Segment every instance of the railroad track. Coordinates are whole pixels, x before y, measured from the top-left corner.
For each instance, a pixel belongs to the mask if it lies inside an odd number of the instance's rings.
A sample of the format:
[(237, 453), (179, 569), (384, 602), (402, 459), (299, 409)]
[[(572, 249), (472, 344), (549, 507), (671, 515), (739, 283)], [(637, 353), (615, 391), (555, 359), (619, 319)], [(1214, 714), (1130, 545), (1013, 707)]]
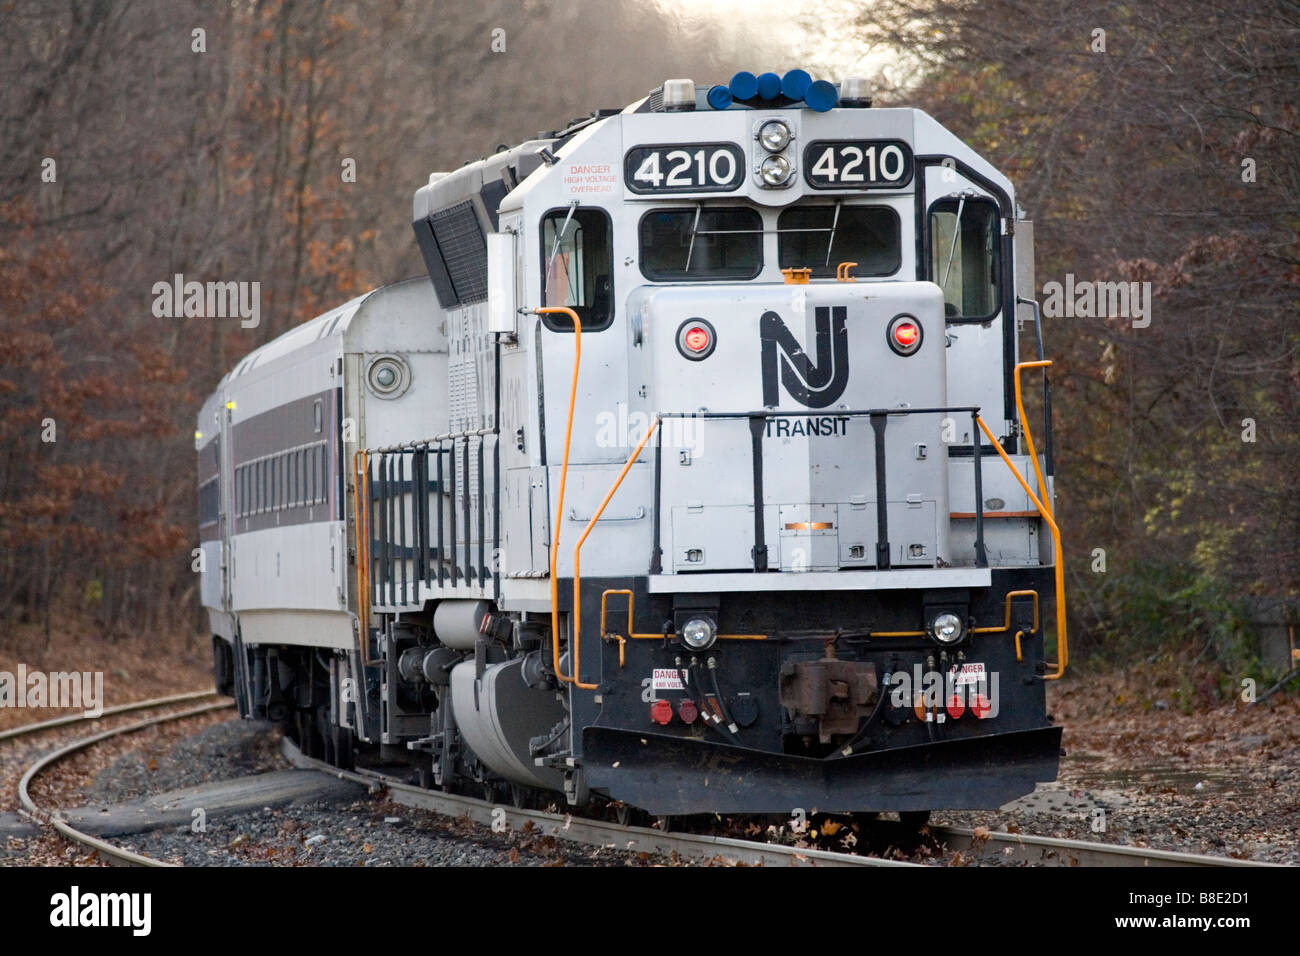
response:
[(1082, 840), (1062, 839), (1001, 832), (977, 833), (971, 829), (933, 825), (928, 827), (932, 837), (949, 850), (970, 853), (975, 859), (997, 857), (1000, 862), (1047, 866), (1167, 867), (1271, 867), (1277, 864), (1221, 857), (1101, 843)]
[[(520, 830), (531, 824), (533, 832), (586, 844), (663, 855), (677, 854), (684, 858), (735, 865), (858, 866), (916, 867), (922, 864), (841, 852), (792, 847), (718, 836), (668, 832), (559, 813), (522, 809), (465, 796), (424, 789), (370, 769), (347, 772), (302, 754), (290, 739), (282, 738), (282, 753), (296, 766), (320, 770), (376, 788), (386, 788), (396, 803), (472, 820), (480, 824)], [(931, 836), (948, 849), (966, 851), (978, 857), (996, 854), (1000, 863), (1022, 863), (1032, 865), (1153, 867), (1215, 867), (1270, 866), (1274, 864), (1210, 856), (1017, 834), (991, 833), (986, 837), (958, 827), (928, 826)]]
[(373, 791), (384, 787), (395, 803), (466, 819), (492, 828), (506, 827), (518, 833), (532, 826), (530, 832), (589, 845), (666, 856), (677, 855), (685, 859), (731, 865), (916, 867), (922, 864), (806, 848), (798, 848), (718, 836), (670, 832), (559, 813), (513, 807), (466, 796), (424, 789), (373, 770), (345, 771), (304, 755), (288, 737), (282, 739), (282, 753), (295, 766), (318, 770), (367, 785)]
[(176, 705), (194, 700), (216, 697), (215, 691), (197, 691), (165, 697), (149, 699), (103, 709), (96, 719), (82, 715), (74, 715), (23, 725), (0, 732), (0, 741), (31, 735), (60, 727), (89, 722), (125, 713)]
[[(784, 846), (722, 836), (664, 831), (561, 813), (519, 808), (462, 795), (422, 789), (403, 780), (368, 768), (348, 772), (304, 755), (288, 737), (282, 738), (282, 754), (296, 767), (315, 770), (365, 785), (372, 793), (384, 788), (396, 803), (469, 820), (496, 830), (526, 831), (584, 844), (727, 865), (916, 867), (924, 864), (842, 852)], [(929, 834), (947, 850), (968, 853), (975, 859), (995, 857), (999, 863), (1057, 866), (1190, 867), (1272, 866), (1266, 863), (1211, 856), (999, 832), (977, 834), (970, 829), (930, 825)], [(25, 814), (39, 823), (50, 826), (72, 842), (97, 851), (102, 858), (119, 865), (166, 867), (174, 865), (121, 848), (71, 826), (55, 808), (40, 808), (30, 795), (30, 784), (42, 771), (75, 753), (111, 738), (233, 706), (230, 700), (221, 699), (103, 731), (56, 748), (29, 766), (18, 783), (18, 795)], [(196, 692), (106, 708), (102, 716), (175, 706), (218, 696), (210, 692)], [(0, 732), (0, 740), (12, 739), (94, 719), (69, 716)]]
[[(113, 864), (152, 867), (164, 867), (174, 865), (124, 849), (78, 830), (63, 819), (57, 808), (43, 808), (37, 805), (30, 793), (31, 782), (44, 770), (73, 754), (105, 740), (174, 721), (204, 714), (233, 706), (233, 701), (222, 699), (103, 731), (68, 743), (42, 756), (27, 768), (18, 783), (18, 796), (23, 812), (37, 823), (51, 827), (67, 839), (98, 852), (100, 856)], [(194, 692), (122, 705), (104, 710), (99, 717), (181, 705), (201, 699), (219, 697), (213, 692)], [(98, 719), (82, 716), (55, 719), (11, 729), (0, 734), (0, 740), (17, 738)]]

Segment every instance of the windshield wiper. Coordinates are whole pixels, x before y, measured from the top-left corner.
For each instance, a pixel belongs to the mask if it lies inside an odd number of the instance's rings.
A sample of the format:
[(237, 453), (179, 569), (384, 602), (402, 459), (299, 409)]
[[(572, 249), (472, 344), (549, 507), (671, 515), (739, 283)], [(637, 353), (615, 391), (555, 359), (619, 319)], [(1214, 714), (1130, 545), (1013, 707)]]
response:
[(828, 267), (831, 256), (842, 200), (837, 200), (834, 207), (833, 221), (830, 230), (827, 252), (824, 263), (824, 267)]
[(702, 209), (702, 203), (697, 203), (695, 211), (695, 215), (692, 227), (689, 241), (688, 250), (684, 272), (688, 274), (689, 270)]
[(571, 202), (568, 212), (561, 228), (557, 234), (548, 260), (546, 272), (546, 292), (548, 302), (550, 297), (550, 285), (553, 265), (559, 251), (560, 245), (579, 203), (575, 200)]
[(947, 280), (951, 267), (955, 252), (956, 243), (961, 224), (961, 219), (967, 194), (963, 193), (960, 196), (950, 247), (950, 251), (948, 259), (940, 284), (941, 287), (946, 287)]

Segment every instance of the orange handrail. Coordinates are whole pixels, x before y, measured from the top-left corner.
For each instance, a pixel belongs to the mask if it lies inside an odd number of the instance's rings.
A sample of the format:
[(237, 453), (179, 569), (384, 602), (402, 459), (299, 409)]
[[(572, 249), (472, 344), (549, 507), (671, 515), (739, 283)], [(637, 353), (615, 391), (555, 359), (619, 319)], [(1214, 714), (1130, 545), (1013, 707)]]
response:
[(582, 683), (580, 675), (580, 635), (581, 615), (580, 592), (580, 551), (587, 538), (632, 466), (652, 435), (659, 425), (659, 419), (656, 415), (652, 420), (643, 437), (631, 454), (619, 475), (588, 522), (574, 549), (573, 562), (573, 633), (574, 655), (572, 671), (574, 681), (577, 687), (584, 689), (597, 689), (599, 685)]
[[(1017, 597), (1032, 596), (1034, 600), (1034, 618), (1033, 633), (1038, 630), (1038, 592), (1033, 590), (1016, 590), (1007, 593), (1005, 606), (1006, 612), (1005, 623), (1002, 627), (989, 626), (972, 628), (971, 633), (1002, 633), (1010, 630), (1012, 600)], [(927, 630), (895, 631), (873, 631), (869, 632), (871, 637), (918, 637), (927, 635)]]
[(1034, 493), (982, 418), (977, 415), (976, 422), (1037, 509), (1043, 521), (1048, 524), (1053, 536), (1055, 564), (1054, 570), (1056, 602), (1057, 657), (1055, 674), (1044, 675), (1044, 680), (1054, 680), (1062, 678), (1068, 659), (1068, 647), (1065, 621), (1064, 566), (1063, 551), (1059, 529), (1050, 511)]
[(1021, 371), (1026, 369), (1051, 367), (1052, 363), (1049, 359), (1019, 363), (1014, 366), (1014, 393), (1022, 430), (1024, 434), (1028, 453), (1035, 471), (1040, 496), (1044, 505), (1051, 511), (1051, 504), (1043, 474), (1039, 464), (1023, 403), (1022, 392)]
[(610, 595), (615, 594), (625, 595), (628, 599), (627, 630), (629, 638), (636, 636), (633, 631), (633, 614), (634, 592), (629, 589), (606, 589), (601, 596), (601, 631), (602, 639), (607, 640), (617, 639), (619, 643), (619, 665), (622, 669), (625, 665), (625, 657), (626, 639), (622, 635), (609, 633), (606, 626), (607, 602)]
[[(638, 633), (633, 630), (634, 608), (634, 592), (628, 589), (608, 589), (602, 592), (601, 601), (601, 622), (600, 627), (602, 638), (607, 641), (619, 640), (620, 668), (625, 666), (625, 648), (628, 639), (647, 640), (663, 640), (668, 636), (664, 633)], [(607, 623), (607, 602), (610, 595), (627, 595), (627, 639), (620, 634), (610, 632)], [(720, 634), (716, 635), (718, 640), (768, 640), (767, 635), (757, 634)], [(920, 635), (925, 632), (915, 632)]]
[(1014, 598), (1032, 596), (1034, 609), (1033, 625), (1030, 633), (1036, 633), (1039, 627), (1039, 594), (1035, 589), (1008, 591), (1005, 597), (1005, 624), (1000, 627), (987, 626), (972, 629), (972, 633), (1000, 633), (1010, 631), (1012, 602)]
[(577, 638), (576, 621), (574, 631), (574, 665), (571, 676), (563, 674), (560, 667), (557, 567), (558, 543), (562, 519), (569, 461), (572, 428), (581, 358), (581, 322), (575, 311), (566, 307), (540, 307), (533, 310), (536, 315), (565, 314), (572, 320), (574, 329), (575, 352), (560, 483), (555, 519), (552, 523), (550, 549), (550, 588), (552, 608), (552, 633), (553, 669), (558, 680), (564, 683), (577, 683)]
[[(359, 449), (354, 455), (354, 534), (356, 545), (358, 606), (358, 618), (361, 659), (363, 666), (370, 666), (368, 633), (370, 605), (369, 570), (369, 528), (368, 457), (365, 451)], [(365, 508), (361, 508), (364, 500)]]

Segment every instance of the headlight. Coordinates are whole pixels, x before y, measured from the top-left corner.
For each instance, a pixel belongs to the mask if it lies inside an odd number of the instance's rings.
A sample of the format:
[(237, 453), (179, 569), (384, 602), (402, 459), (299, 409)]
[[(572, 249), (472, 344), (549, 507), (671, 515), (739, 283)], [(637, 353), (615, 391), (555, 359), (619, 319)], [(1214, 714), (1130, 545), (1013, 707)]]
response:
[(385, 355), (377, 358), (371, 362), (367, 370), (366, 379), (369, 390), (377, 397), (388, 399), (396, 398), (405, 392), (410, 383), (410, 369), (399, 355)]
[(792, 137), (792, 132), (789, 126), (781, 120), (770, 120), (761, 125), (758, 132), (758, 139), (762, 146), (770, 152), (776, 153), (786, 148)]
[(681, 629), (680, 636), (683, 643), (692, 650), (701, 651), (708, 649), (716, 641), (716, 630), (712, 621), (704, 618), (695, 618), (689, 620)]
[(786, 157), (779, 155), (771, 155), (764, 159), (760, 166), (759, 173), (764, 185), (771, 187), (778, 187), (786, 185), (790, 180), (794, 171), (793, 165)]
[(950, 613), (944, 613), (936, 616), (931, 624), (931, 631), (936, 640), (944, 644), (953, 644), (961, 639), (963, 632), (962, 622), (957, 615)]

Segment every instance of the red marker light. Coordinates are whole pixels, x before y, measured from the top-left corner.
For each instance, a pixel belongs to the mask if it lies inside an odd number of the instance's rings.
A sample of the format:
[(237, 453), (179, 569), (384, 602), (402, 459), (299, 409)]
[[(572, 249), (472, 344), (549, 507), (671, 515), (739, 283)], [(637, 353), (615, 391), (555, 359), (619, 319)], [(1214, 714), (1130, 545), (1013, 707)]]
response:
[(923, 333), (918, 321), (912, 316), (905, 314), (900, 314), (890, 321), (887, 331), (887, 340), (890, 347), (895, 353), (904, 356), (909, 356), (915, 353), (921, 345)]
[(919, 328), (914, 324), (907, 321), (896, 326), (894, 330), (894, 337), (896, 342), (905, 349), (909, 348), (915, 344), (919, 338)]
[(699, 326), (693, 326), (686, 331), (683, 338), (684, 343), (687, 348), (693, 352), (701, 352), (708, 348), (710, 341), (710, 336), (707, 330)]
[(701, 361), (711, 355), (716, 346), (716, 335), (713, 327), (705, 318), (693, 317), (688, 319), (679, 326), (675, 336), (677, 348), (682, 356), (692, 361)]
[(685, 699), (680, 702), (678, 709), (678, 714), (682, 721), (687, 724), (691, 724), (699, 717), (699, 711), (695, 703), (689, 699)]
[(991, 704), (988, 697), (984, 694), (980, 693), (976, 693), (972, 695), (971, 706), (971, 711), (978, 719), (985, 719), (991, 716)]
[(948, 697), (946, 704), (946, 709), (949, 716), (954, 719), (959, 719), (964, 713), (966, 709), (965, 698), (963, 694), (955, 693)]
[(655, 722), (662, 725), (666, 725), (672, 720), (673, 714), (673, 709), (670, 702), (663, 699), (658, 699), (652, 704), (650, 710), (651, 719)]

